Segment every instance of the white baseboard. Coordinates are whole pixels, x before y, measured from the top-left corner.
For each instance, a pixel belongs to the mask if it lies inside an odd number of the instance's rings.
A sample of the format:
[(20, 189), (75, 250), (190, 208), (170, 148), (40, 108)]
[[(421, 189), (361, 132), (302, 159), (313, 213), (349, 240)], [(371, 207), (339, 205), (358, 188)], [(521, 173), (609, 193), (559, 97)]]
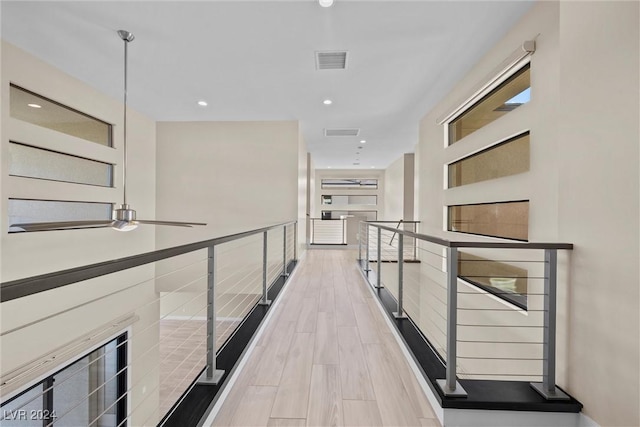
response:
[(444, 414), (443, 427), (511, 427), (515, 426), (522, 427), (601, 427), (584, 414), (578, 413), (541, 412), (533, 411), (508, 411), (486, 410), (460, 409), (445, 409)]

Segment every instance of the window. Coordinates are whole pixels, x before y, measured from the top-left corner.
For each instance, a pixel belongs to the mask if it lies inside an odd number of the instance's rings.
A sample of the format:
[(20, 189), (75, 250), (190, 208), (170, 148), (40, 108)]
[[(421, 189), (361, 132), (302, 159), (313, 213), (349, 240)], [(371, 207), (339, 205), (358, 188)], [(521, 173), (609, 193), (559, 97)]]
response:
[(337, 205), (377, 205), (377, 195), (322, 195), (322, 205), (330, 205), (332, 204)]
[(328, 188), (336, 188), (351, 189), (355, 188), (364, 189), (378, 189), (378, 179), (321, 179), (321, 188), (325, 189)]
[(529, 131), (499, 144), (450, 164), (448, 166), (449, 188), (455, 187), (525, 172), (529, 170), (530, 154), (530, 144)]
[(10, 114), (13, 118), (99, 144), (112, 147), (112, 126), (100, 120), (14, 85), (10, 85)]
[(127, 410), (126, 400), (127, 380), (127, 341), (125, 333), (72, 363), (1, 405), (2, 426), (10, 427), (27, 426), (45, 426), (55, 422), (54, 426), (89, 426), (114, 427), (125, 423)]
[(327, 220), (334, 219), (340, 219), (343, 217), (356, 217), (361, 218), (362, 221), (375, 221), (377, 218), (377, 211), (332, 211), (322, 210), (321, 213), (321, 218)]
[(460, 251), (458, 263), (458, 273), (459, 277), (486, 291), (491, 293), (523, 309), (527, 310), (528, 273), (526, 269), (520, 268), (506, 263), (484, 258)]
[(528, 63), (526, 66), (521, 69), (504, 82), (481, 99), (471, 107), (448, 124), (449, 145), (456, 143), (468, 135), (496, 120), (512, 111), (522, 105), (530, 101), (530, 67)]
[(79, 202), (71, 201), (60, 201), (17, 199), (9, 199), (8, 209), (9, 217), (9, 232), (25, 232), (21, 229), (16, 227), (11, 227), (12, 224), (33, 223), (59, 221), (90, 220), (110, 220), (112, 215), (112, 204), (108, 203)]
[(511, 202), (504, 202), (448, 206), (448, 230), (458, 232), (511, 239), (524, 241), (528, 241), (529, 201), (515, 201)]
[(13, 176), (33, 178), (65, 182), (109, 187), (113, 186), (113, 164), (106, 163), (35, 147), (11, 141), (9, 145), (9, 175)]

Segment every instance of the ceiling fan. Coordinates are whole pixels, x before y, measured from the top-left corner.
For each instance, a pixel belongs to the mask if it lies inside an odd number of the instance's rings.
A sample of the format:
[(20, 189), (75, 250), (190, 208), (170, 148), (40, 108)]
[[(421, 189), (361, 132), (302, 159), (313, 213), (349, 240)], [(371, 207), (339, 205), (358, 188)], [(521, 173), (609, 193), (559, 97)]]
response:
[(135, 229), (140, 224), (162, 225), (188, 227), (197, 226), (205, 226), (207, 223), (166, 221), (146, 220), (140, 220), (136, 218), (136, 211), (131, 208), (127, 203), (126, 182), (127, 158), (127, 86), (128, 44), (134, 40), (134, 35), (130, 32), (120, 29), (117, 33), (124, 42), (124, 117), (123, 126), (124, 130), (123, 149), (124, 153), (123, 172), (123, 202), (118, 209), (114, 209), (112, 215), (112, 220), (91, 220), (52, 222), (31, 223), (13, 224), (9, 227), (16, 228), (20, 228), (24, 231), (40, 231), (83, 228), (110, 227), (115, 230), (120, 231), (130, 231)]

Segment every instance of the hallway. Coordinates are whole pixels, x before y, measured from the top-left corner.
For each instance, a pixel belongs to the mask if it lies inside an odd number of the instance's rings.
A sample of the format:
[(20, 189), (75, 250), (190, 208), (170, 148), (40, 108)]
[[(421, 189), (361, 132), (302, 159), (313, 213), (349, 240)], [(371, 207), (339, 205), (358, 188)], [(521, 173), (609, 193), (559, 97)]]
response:
[(285, 290), (272, 316), (214, 420), (213, 426), (440, 426), (435, 415), (380, 309), (357, 268), (355, 250), (309, 250)]

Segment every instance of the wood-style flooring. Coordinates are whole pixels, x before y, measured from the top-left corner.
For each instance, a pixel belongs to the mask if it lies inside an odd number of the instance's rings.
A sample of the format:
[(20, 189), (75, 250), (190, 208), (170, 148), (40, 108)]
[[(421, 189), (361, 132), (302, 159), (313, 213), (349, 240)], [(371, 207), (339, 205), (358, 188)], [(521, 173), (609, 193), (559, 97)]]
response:
[[(165, 415), (188, 388), (206, 364), (206, 350), (207, 332), (206, 321), (201, 319), (178, 320), (170, 319), (160, 319), (160, 334), (159, 348), (160, 362), (159, 370), (160, 392), (160, 399), (159, 412), (161, 416)], [(217, 322), (217, 336), (216, 349), (220, 347), (241, 321), (236, 320), (222, 320)]]
[(213, 422), (214, 426), (439, 426), (437, 419), (391, 331), (357, 268), (355, 250), (309, 250), (285, 292), (270, 321)]

